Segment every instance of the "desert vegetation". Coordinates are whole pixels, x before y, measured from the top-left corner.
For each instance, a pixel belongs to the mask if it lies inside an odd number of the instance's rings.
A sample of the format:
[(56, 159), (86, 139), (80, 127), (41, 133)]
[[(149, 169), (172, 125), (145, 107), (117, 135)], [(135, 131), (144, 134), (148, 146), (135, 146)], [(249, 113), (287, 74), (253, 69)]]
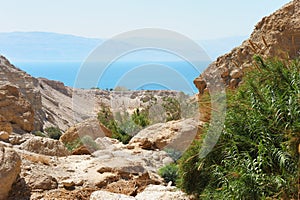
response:
[(199, 154), (205, 135), (199, 140), (194, 143), (179, 161), (179, 178), (176, 183), (187, 193), (194, 194), (200, 199), (297, 199), (297, 193), (299, 177), (299, 173), (298, 146), (300, 137), (300, 60), (286, 61), (280, 61), (275, 59), (265, 61), (259, 56), (254, 56), (257, 65), (256, 69), (246, 75), (243, 79), (243, 84), (235, 91), (228, 91), (227, 97), (228, 101), (228, 107), (224, 129), (217, 143), (211, 152), (205, 158), (200, 158)]
[[(191, 101), (189, 96), (183, 93), (176, 97), (163, 97), (160, 101), (150, 93), (150, 94), (144, 96), (140, 99), (145, 105), (139, 108), (135, 108), (131, 115), (125, 108), (120, 108), (120, 110), (116, 112), (112, 112), (111, 108), (107, 105), (103, 104), (100, 105), (100, 110), (98, 113), (98, 117), (99, 122), (112, 131), (112, 137), (120, 141), (125, 144), (127, 144), (131, 138), (141, 130), (146, 127), (153, 124), (158, 123), (162, 123), (174, 120), (179, 120), (183, 118), (187, 118), (194, 117), (199, 110), (194, 108), (197, 106), (197, 101)], [(183, 113), (182, 108), (185, 108)]]

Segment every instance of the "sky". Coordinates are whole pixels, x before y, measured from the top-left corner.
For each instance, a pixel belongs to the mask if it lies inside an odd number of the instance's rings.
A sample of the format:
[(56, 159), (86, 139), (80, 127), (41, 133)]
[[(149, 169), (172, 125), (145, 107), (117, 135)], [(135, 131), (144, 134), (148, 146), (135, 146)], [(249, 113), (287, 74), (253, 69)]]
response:
[(270, 14), (290, 1), (288, 0), (253, 0), (249, 1), (233, 0), (125, 0), (28, 0), (24, 1), (18, 0), (0, 0), (1, 9), (0, 12), (0, 32), (29, 31), (35, 31), (52, 32), (77, 35), (80, 36), (98, 38), (110, 38), (118, 34), (140, 28), (160, 28), (172, 30), (185, 35), (195, 40), (213, 39), (236, 36), (250, 35), (255, 25), (261, 18)]

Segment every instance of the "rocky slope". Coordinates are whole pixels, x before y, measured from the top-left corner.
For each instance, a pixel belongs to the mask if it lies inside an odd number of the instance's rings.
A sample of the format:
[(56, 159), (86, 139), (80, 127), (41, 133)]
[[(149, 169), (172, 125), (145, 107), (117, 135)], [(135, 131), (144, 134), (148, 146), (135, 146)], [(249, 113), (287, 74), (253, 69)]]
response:
[(210, 87), (221, 89), (223, 84), (228, 89), (235, 89), (242, 81), (244, 74), (248, 71), (256, 68), (256, 65), (253, 61), (253, 55), (259, 55), (265, 58), (289, 59), (299, 57), (300, 53), (300, 0), (294, 0), (284, 6), (269, 16), (263, 18), (256, 26), (249, 39), (245, 40), (240, 46), (235, 48), (228, 53), (217, 58), (216, 61), (212, 62), (209, 66), (199, 77), (194, 80), (194, 84), (198, 88), (199, 92), (198, 98), (199, 102), (199, 106), (200, 120), (206, 122), (210, 121), (212, 112), (210, 111), (211, 104), (207, 99)]
[[(10, 62), (4, 57), (0, 56), (0, 86), (10, 85), (9, 88), (15, 87), (15, 94), (19, 93), (29, 104), (34, 113), (34, 130), (38, 130), (42, 128), (44, 119), (45, 119), (45, 115), (42, 109), (41, 95), (39, 89), (39, 85), (38, 81), (26, 73), (17, 68), (10, 64)], [(15, 122), (11, 119), (6, 119), (7, 122), (12, 122), (12, 124), (16, 124), (17, 126), (22, 127), (22, 122)], [(23, 113), (18, 113), (19, 116)], [(14, 94), (15, 98), (18, 97)], [(33, 129), (28, 130), (26, 131), (30, 131)], [(2, 117), (6, 118), (5, 116)]]
[[(0, 155), (3, 161), (0, 165), (0, 174), (2, 187), (0, 189), (0, 199), (12, 199), (25, 200), (30, 199), (34, 200), (41, 199), (89, 199), (90, 195), (95, 191), (106, 191), (111, 196), (120, 196), (122, 193), (126, 198), (137, 199), (148, 199), (151, 193), (155, 193), (158, 199), (170, 199), (169, 197), (180, 199), (192, 199), (190, 197), (170, 186), (166, 187), (164, 181), (156, 174), (159, 168), (174, 161), (166, 152), (157, 150), (145, 150), (138, 147), (133, 148), (129, 145), (125, 145), (114, 139), (106, 137), (99, 137), (94, 141), (101, 147), (90, 155), (70, 155), (62, 143), (57, 140), (34, 136), (30, 134), (25, 134), (21, 136), (13, 133), (9, 137), (5, 142), (0, 142)], [(99, 198), (99, 192), (92, 195), (94, 199)]]
[(230, 52), (217, 58), (200, 76), (193, 81), (201, 94), (205, 90), (210, 79), (215, 76), (219, 72), (221, 77), (216, 77), (221, 79), (224, 84), (230, 88), (236, 88), (242, 80), (243, 74), (248, 70), (254, 67), (252, 57), (256, 54), (261, 55), (268, 58), (272, 57), (276, 57), (280, 59), (293, 58), (299, 56), (300, 44), (300, 0), (294, 0), (269, 16), (265, 17), (256, 25), (254, 30), (249, 39), (245, 40), (239, 47), (235, 48)]
[[(24, 200), (51, 199), (90, 199), (91, 194), (96, 191), (92, 198), (97, 199), (104, 193), (109, 196), (123, 196), (130, 199), (148, 199), (152, 192), (156, 194), (155, 199), (190, 199), (190, 197), (172, 187), (168, 186), (157, 174), (159, 168), (174, 161), (170, 154), (162, 150), (163, 146), (170, 145), (184, 136), (191, 135), (184, 148), (178, 149), (182, 153), (196, 135), (189, 133), (196, 132), (198, 124), (197, 120), (189, 119), (170, 122), (166, 127), (162, 124), (155, 128), (157, 133), (152, 137), (144, 133), (139, 134), (130, 145), (125, 145), (114, 139), (110, 138), (113, 134), (96, 119), (97, 113), (104, 107), (109, 107), (112, 113), (120, 113), (125, 112), (131, 114), (138, 108), (142, 110), (147, 107), (154, 108), (150, 112), (153, 116), (153, 120), (157, 120), (156, 115), (161, 120), (165, 120), (162, 113), (164, 109), (161, 104), (168, 103), (166, 97), (178, 99), (184, 97), (181, 93), (173, 91), (154, 91), (112, 92), (95, 89), (91, 90), (73, 89), (65, 86), (60, 82), (39, 78), (34, 78), (10, 64), (6, 58), (0, 56), (0, 157), (2, 161), (0, 165), (0, 199)], [(35, 136), (32, 133), (55, 125), (65, 132), (59, 140)], [(66, 147), (71, 142), (79, 140), (86, 136), (90, 137), (89, 144), (96, 145), (97, 149), (90, 149), (86, 144), (70, 152)], [(145, 148), (143, 139), (145, 136), (152, 143), (151, 148)], [(189, 113), (188, 108), (184, 111)]]
[[(1, 105), (0, 114), (0, 127), (10, 132), (13, 127), (15, 132), (22, 133), (33, 131), (42, 130), (47, 127), (56, 126), (64, 131), (75, 124), (92, 117), (96, 117), (99, 111), (103, 105), (111, 107), (112, 112), (122, 112), (122, 109), (132, 113), (136, 108), (145, 107), (154, 99), (159, 102), (164, 96), (173, 97), (178, 97), (180, 93), (173, 91), (147, 91), (125, 92), (112, 92), (95, 89), (91, 90), (75, 89), (64, 86), (62, 82), (49, 80), (42, 78), (36, 79), (25, 72), (12, 65), (5, 57), (0, 56), (0, 84), (1, 88), (0, 101)], [(6, 112), (7, 109), (16, 111), (14, 112)]]

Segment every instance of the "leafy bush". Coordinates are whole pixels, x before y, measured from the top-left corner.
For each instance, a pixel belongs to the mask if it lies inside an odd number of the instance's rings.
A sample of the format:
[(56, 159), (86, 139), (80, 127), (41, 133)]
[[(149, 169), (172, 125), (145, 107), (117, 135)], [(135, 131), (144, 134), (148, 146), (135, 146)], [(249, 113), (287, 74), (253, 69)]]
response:
[(59, 140), (62, 134), (62, 133), (58, 127), (47, 127), (49, 128), (45, 128), (44, 130), (50, 138), (54, 139)]
[[(120, 141), (125, 144), (127, 144), (130, 140), (133, 137), (128, 134), (128, 133), (121, 129), (120, 125), (118, 123), (114, 118), (113, 114), (110, 109), (109, 107), (102, 105), (102, 109), (101, 110), (98, 114), (98, 117), (97, 117), (100, 122), (112, 132), (112, 138), (116, 139)], [(122, 117), (120, 115), (119, 119), (120, 121)]]
[(105, 126), (108, 127), (109, 123), (113, 120), (114, 120), (113, 114), (110, 109), (110, 108), (106, 106), (103, 104), (102, 106), (101, 104), (101, 109), (97, 116), (97, 117), (100, 122), (101, 123)]
[(158, 174), (159, 172), (159, 174), (167, 183), (171, 181), (174, 186), (176, 183), (176, 181), (178, 177), (178, 166), (174, 163), (170, 163), (172, 164), (169, 164), (159, 169)]
[(71, 142), (65, 144), (65, 147), (71, 152), (75, 149), (76, 149), (81, 146), (83, 145), (83, 144), (80, 138), (77, 138), (77, 139)]
[(179, 169), (180, 177), (179, 184), (182, 189), (189, 193), (193, 193), (204, 199), (297, 199), (297, 186), (299, 169), (297, 168), (298, 158), (298, 145), (300, 140), (300, 65), (298, 61), (289, 62), (271, 61), (264, 62), (260, 57), (254, 57), (259, 66), (257, 71), (252, 71), (243, 79), (244, 83), (237, 91), (227, 95), (228, 101), (228, 107), (224, 130), (213, 150), (204, 158), (199, 158), (199, 153), (203, 140), (194, 143), (184, 155), (180, 161)]
[(131, 117), (132, 121), (137, 125), (142, 127), (143, 128), (149, 125), (150, 123), (150, 122), (147, 116), (148, 116), (148, 115), (147, 111), (143, 110), (144, 111), (141, 111), (137, 108), (134, 112)]

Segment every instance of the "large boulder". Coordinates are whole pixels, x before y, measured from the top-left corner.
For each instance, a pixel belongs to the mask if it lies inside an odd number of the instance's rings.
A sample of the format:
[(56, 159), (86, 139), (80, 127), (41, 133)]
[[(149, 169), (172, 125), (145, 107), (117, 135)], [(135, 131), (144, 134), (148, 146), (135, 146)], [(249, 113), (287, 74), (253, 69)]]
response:
[(28, 186), (32, 189), (49, 190), (58, 188), (58, 184), (56, 179), (53, 177), (49, 175), (45, 174), (34, 174), (29, 177)]
[(13, 184), (20, 173), (21, 169), (21, 160), (19, 156), (13, 149), (7, 148), (1, 148), (0, 146), (0, 161), (1, 159), (0, 166), (0, 200), (4, 200), (6, 199), (8, 194), (11, 189), (12, 184)]
[(46, 155), (51, 156), (65, 156), (69, 155), (69, 153), (67, 149), (65, 148), (64, 144), (57, 140), (52, 139), (48, 138), (40, 137), (32, 137), (32, 138), (21, 144), (20, 148), (34, 153)]
[(188, 200), (193, 199), (175, 187), (168, 187), (160, 185), (149, 185), (144, 191), (138, 194), (135, 198), (137, 200), (169, 200), (173, 199), (180, 200)]
[(112, 135), (111, 131), (109, 130), (100, 123), (99, 122), (97, 119), (88, 119), (84, 121), (75, 125), (76, 126), (71, 127), (60, 137), (60, 141), (64, 143), (65, 144), (71, 143), (78, 139), (79, 139), (85, 136), (89, 136), (94, 140), (99, 137), (105, 137), (103, 136), (109, 137), (113, 136)]
[(13, 127), (15, 132), (29, 132), (34, 130), (34, 111), (30, 104), (24, 97), (20, 91), (16, 86), (10, 85), (0, 86), (0, 128), (2, 131), (11, 132)]
[(135, 200), (135, 198), (133, 197), (121, 194), (114, 193), (106, 191), (96, 191), (91, 194), (90, 200)]
[(161, 150), (165, 148), (175, 149), (179, 151), (184, 151), (189, 145), (193, 140), (197, 133), (198, 127), (199, 122), (196, 120), (191, 118), (189, 119), (184, 119), (176, 121), (170, 121), (166, 123), (161, 123), (155, 124), (146, 128), (141, 131), (130, 140), (129, 145), (138, 146), (144, 149), (159, 149)]

